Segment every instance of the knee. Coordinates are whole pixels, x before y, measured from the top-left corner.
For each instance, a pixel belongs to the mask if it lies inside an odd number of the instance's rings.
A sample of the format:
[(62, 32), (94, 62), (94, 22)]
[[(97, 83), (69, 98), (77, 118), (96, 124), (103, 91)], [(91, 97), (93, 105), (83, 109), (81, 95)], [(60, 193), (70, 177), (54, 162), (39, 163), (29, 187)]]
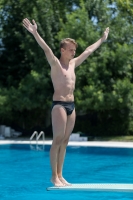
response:
[(69, 142), (69, 138), (66, 138), (63, 140), (63, 144), (67, 146), (68, 142)]
[(60, 146), (62, 144), (63, 138), (62, 136), (58, 136), (53, 139), (53, 144), (57, 146)]

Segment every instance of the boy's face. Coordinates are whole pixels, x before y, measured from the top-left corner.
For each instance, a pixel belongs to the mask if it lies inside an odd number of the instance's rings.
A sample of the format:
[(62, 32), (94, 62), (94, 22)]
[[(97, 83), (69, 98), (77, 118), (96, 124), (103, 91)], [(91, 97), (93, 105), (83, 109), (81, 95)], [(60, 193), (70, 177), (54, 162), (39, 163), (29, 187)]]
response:
[(73, 58), (74, 58), (76, 51), (76, 45), (71, 42), (68, 42), (64, 48), (61, 48), (61, 54), (63, 54), (63, 56), (70, 60)]

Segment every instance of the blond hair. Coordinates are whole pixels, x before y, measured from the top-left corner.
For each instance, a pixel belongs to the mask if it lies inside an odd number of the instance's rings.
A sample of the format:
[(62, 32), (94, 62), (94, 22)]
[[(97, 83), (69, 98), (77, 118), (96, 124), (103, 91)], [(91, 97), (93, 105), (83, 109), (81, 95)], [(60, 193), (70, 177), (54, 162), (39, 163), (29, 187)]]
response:
[(76, 49), (78, 45), (74, 39), (70, 38), (66, 38), (62, 40), (61, 39), (60, 45), (60, 49), (66, 47), (67, 44), (69, 43), (73, 43), (75, 45)]

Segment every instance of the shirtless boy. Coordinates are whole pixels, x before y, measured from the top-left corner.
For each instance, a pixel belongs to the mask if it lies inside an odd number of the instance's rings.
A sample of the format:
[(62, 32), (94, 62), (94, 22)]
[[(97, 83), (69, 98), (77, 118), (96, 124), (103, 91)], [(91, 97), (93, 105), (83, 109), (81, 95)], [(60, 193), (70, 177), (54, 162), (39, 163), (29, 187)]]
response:
[(80, 55), (78, 57), (74, 58), (76, 52), (77, 44), (74, 39), (68, 38), (61, 41), (60, 48), (61, 57), (59, 59), (55, 56), (50, 48), (40, 36), (37, 31), (37, 26), (36, 22), (32, 19), (32, 24), (26, 17), (23, 21), (23, 25), (34, 37), (37, 42), (44, 51), (46, 57), (51, 67), (51, 78), (53, 85), (54, 89), (52, 109), (51, 113), (52, 117), (53, 136), (53, 140), (50, 151), (50, 158), (52, 173), (51, 182), (56, 186), (60, 187), (70, 185), (63, 177), (62, 173), (64, 160), (66, 151), (66, 147), (68, 143), (70, 135), (74, 127), (75, 121), (74, 95), (73, 94), (75, 87), (75, 83), (76, 79), (75, 74), (75, 68), (77, 67), (91, 54), (107, 39), (109, 32), (109, 28), (106, 28), (104, 32), (102, 37), (96, 42), (92, 45), (86, 48), (84, 52)]

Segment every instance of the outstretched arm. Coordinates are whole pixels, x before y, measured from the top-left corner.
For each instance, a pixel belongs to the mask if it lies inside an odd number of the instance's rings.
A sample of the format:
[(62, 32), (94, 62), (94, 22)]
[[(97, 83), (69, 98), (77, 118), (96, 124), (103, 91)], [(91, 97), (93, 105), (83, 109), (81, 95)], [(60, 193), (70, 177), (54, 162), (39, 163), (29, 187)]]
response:
[(51, 66), (53, 65), (56, 60), (56, 58), (53, 53), (49, 46), (48, 46), (38, 33), (37, 30), (37, 25), (35, 21), (33, 20), (32, 19), (33, 24), (31, 23), (30, 22), (26, 17), (23, 21), (23, 26), (33, 35), (37, 42), (44, 51), (48, 61)]
[(109, 27), (105, 29), (104, 33), (102, 38), (101, 38), (96, 42), (92, 45), (87, 48), (86, 49), (81, 55), (76, 58), (75, 59), (75, 67), (79, 66), (86, 58), (87, 60), (87, 57), (95, 51), (107, 38), (109, 33)]

